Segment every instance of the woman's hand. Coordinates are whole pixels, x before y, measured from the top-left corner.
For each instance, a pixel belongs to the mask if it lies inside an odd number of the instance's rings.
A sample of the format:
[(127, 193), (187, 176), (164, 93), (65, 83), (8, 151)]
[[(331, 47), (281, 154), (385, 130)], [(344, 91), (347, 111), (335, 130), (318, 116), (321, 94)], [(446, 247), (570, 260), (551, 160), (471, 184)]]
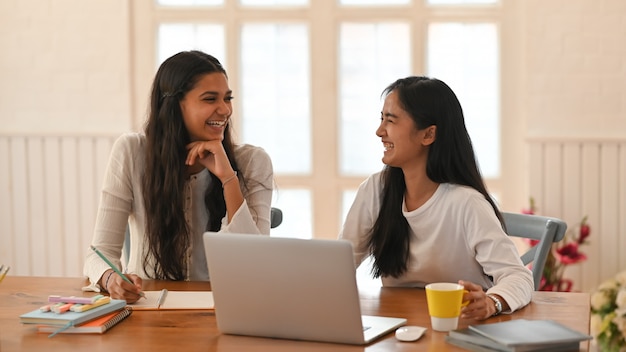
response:
[(110, 295), (112, 299), (124, 299), (128, 303), (134, 303), (141, 297), (142, 279), (138, 276), (134, 274), (126, 274), (126, 276), (133, 284), (127, 282), (119, 275), (112, 270), (107, 270), (102, 277), (103, 282), (102, 286)]
[(188, 154), (185, 165), (192, 166), (199, 162), (222, 181), (233, 175), (234, 171), (231, 166), (228, 157), (220, 140), (214, 140), (210, 141), (199, 141), (193, 142), (187, 145)]
[(469, 301), (469, 303), (461, 309), (461, 318), (466, 319), (484, 320), (492, 316), (496, 311), (495, 305), (493, 300), (489, 298), (480, 285), (467, 281), (460, 280), (458, 283), (463, 286), (468, 292), (464, 293), (463, 301)]

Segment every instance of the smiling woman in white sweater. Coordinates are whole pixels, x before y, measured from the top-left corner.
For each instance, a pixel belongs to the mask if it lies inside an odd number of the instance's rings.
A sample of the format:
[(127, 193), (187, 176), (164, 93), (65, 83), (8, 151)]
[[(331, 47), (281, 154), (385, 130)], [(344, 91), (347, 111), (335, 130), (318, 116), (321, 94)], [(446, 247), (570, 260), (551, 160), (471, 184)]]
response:
[(384, 90), (385, 99), (381, 115), (381, 122), (376, 132), (384, 145), (383, 171), (372, 175), (361, 184), (347, 217), (339, 237), (353, 242), (356, 267), (368, 256), (373, 256), (372, 276), (381, 277), (383, 285), (421, 287), (433, 282), (460, 282), (468, 291), (463, 299), (471, 302), (462, 309), (462, 318), (483, 319), (505, 312), (513, 312), (529, 303), (534, 286), (530, 270), (523, 266), (515, 245), (505, 233), (502, 217), (494, 201), (490, 198), (478, 169), (470, 138), (466, 129), (461, 105), (453, 91), (442, 81), (425, 77), (409, 77), (397, 80)]
[(166, 280), (209, 280), (202, 238), (204, 231), (218, 231), (269, 235), (273, 176), (271, 160), (263, 149), (249, 145), (238, 145), (233, 142), (230, 130), (233, 98), (226, 73), (217, 59), (199, 51), (180, 52), (164, 61), (157, 72), (152, 89), (149, 114), (144, 133), (131, 133), (123, 135), (114, 144), (105, 176), (92, 244), (119, 268), (127, 225), (130, 231), (131, 250), (126, 270), (132, 283), (126, 282), (92, 251), (88, 249), (84, 269), (84, 274), (90, 278), (92, 290), (107, 290), (112, 297), (134, 302), (139, 298), (143, 278)]

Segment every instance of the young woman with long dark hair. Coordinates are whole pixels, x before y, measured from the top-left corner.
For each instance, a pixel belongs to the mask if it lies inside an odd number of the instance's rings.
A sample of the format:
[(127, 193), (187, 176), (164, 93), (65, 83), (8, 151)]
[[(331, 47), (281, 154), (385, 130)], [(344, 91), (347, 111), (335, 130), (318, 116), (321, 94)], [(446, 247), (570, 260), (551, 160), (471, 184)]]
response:
[(105, 176), (92, 244), (119, 267), (126, 228), (130, 230), (130, 253), (126, 269), (133, 284), (124, 281), (89, 249), (83, 270), (95, 290), (106, 290), (115, 298), (123, 298), (132, 303), (139, 298), (142, 278), (165, 280), (209, 280), (202, 235), (206, 231), (234, 232), (269, 235), (273, 176), (271, 160), (264, 150), (256, 146), (235, 144), (231, 135), (232, 94), (226, 72), (218, 60), (212, 56), (199, 51), (189, 51), (176, 54), (163, 62), (156, 74), (151, 93), (149, 115), (143, 133), (126, 133), (114, 143)]
[(462, 108), (454, 92), (441, 80), (415, 76), (399, 79), (382, 92), (385, 98), (377, 134), (384, 146), (383, 171), (372, 175), (362, 183), (345, 221), (340, 237), (353, 243), (356, 266), (369, 256), (373, 257), (372, 276), (381, 278), (384, 286), (402, 286), (421, 287), (434, 282), (459, 282), (469, 291), (464, 297), (469, 303), (462, 311), (462, 318), (484, 319), (501, 312), (510, 312), (529, 304), (534, 287), (530, 270), (523, 266), (515, 245), (506, 234), (499, 209), (488, 193), (477, 165), (471, 141), (465, 125)]

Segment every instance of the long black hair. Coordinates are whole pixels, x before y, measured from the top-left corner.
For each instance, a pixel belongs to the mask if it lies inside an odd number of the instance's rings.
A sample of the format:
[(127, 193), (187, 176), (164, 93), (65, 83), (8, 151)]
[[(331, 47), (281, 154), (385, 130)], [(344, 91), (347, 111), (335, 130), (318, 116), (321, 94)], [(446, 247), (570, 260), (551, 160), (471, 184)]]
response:
[[(383, 91), (383, 97), (395, 91), (403, 109), (411, 116), (418, 131), (436, 125), (436, 137), (434, 142), (430, 145), (427, 158), (426, 173), (429, 179), (437, 183), (449, 183), (468, 186), (480, 192), (491, 205), (497, 217), (504, 226), (503, 218), (497, 206), (488, 193), (477, 164), (470, 137), (466, 128), (462, 108), (455, 94), (447, 84), (440, 80), (421, 76), (412, 76), (396, 80)], [(403, 171), (399, 167), (385, 166), (381, 175), (383, 186), (381, 195), (382, 199), (379, 215), (369, 234), (367, 245), (374, 258), (372, 273), (374, 277), (387, 276), (398, 277), (406, 272), (410, 255), (409, 249), (410, 237), (409, 225), (402, 213), (402, 202), (406, 187)]]
[[(184, 215), (184, 186), (186, 178), (185, 160), (187, 155), (186, 145), (191, 141), (185, 126), (179, 102), (197, 83), (204, 75), (212, 73), (227, 74), (220, 62), (212, 56), (200, 51), (185, 51), (174, 55), (163, 62), (156, 73), (151, 92), (149, 116), (145, 126), (146, 146), (145, 174), (143, 176), (143, 195), (146, 214), (146, 235), (148, 250), (143, 259), (144, 270), (146, 274), (156, 279), (181, 280), (185, 279), (187, 269), (185, 264), (186, 252), (191, 243), (190, 234)], [(211, 174), (212, 181), (205, 193), (205, 205), (210, 215), (206, 230), (218, 231), (226, 211), (226, 207), (220, 181), (215, 175)], [(231, 136), (230, 121), (225, 127), (223, 145), (234, 171), (238, 170), (234, 156), (234, 144)], [(147, 269), (149, 256), (154, 257), (154, 271), (150, 274)]]

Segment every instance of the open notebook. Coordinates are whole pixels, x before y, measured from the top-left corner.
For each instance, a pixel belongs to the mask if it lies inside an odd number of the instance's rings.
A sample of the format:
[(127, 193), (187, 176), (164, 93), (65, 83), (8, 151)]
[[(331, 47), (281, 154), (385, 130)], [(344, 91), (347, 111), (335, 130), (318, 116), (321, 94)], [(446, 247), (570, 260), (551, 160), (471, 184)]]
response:
[(144, 291), (145, 298), (140, 298), (137, 302), (128, 305), (134, 310), (180, 310), (189, 309), (193, 310), (206, 309), (213, 309), (213, 297), (211, 291), (169, 291), (164, 289), (160, 291)]
[(217, 325), (221, 333), (353, 344), (366, 344), (407, 322), (405, 318), (365, 316), (361, 314), (351, 243), (341, 240), (309, 240), (238, 234), (218, 234), (207, 232), (203, 236), (215, 306)]

